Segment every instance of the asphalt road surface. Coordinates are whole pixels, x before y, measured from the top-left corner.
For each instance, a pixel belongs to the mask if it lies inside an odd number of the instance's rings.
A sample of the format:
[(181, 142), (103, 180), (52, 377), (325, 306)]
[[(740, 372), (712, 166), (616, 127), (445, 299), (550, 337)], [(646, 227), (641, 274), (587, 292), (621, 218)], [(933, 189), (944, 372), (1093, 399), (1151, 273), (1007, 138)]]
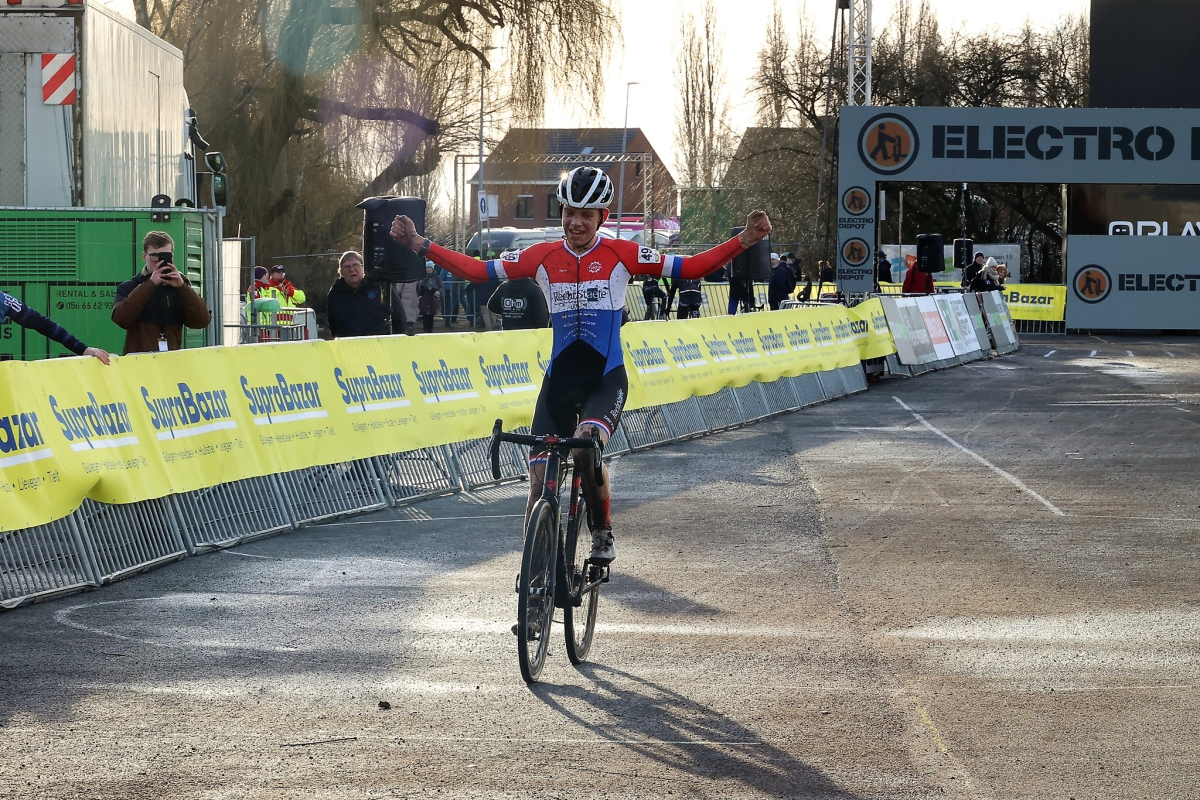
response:
[(574, 669), (556, 639), (541, 684), (529, 689), (520, 679), (512, 633), (523, 484), (447, 498), (311, 528), (173, 564), (110, 587), (0, 614), (0, 798), (588, 798), (1200, 798), (1200, 491), (1200, 339), (1027, 338), (1022, 353), (919, 378), (878, 382), (865, 394), (732, 431), (615, 460), (618, 559), (603, 596), (593, 663)]

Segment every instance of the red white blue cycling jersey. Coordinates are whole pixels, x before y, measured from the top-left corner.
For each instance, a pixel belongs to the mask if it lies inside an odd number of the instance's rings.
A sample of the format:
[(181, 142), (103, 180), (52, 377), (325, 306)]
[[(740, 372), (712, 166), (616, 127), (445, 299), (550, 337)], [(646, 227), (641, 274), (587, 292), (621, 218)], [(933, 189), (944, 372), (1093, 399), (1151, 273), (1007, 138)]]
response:
[(661, 254), (654, 249), (626, 240), (599, 238), (590, 250), (580, 256), (571, 251), (565, 241), (536, 244), (526, 249), (507, 253), (500, 259), (482, 262), (434, 244), (429, 247), (428, 258), (455, 274), (472, 281), (501, 280), (531, 277), (537, 281), (547, 299), (554, 336), (550, 371), (554, 359), (575, 341), (585, 342), (605, 357), (604, 375), (624, 363), (619, 331), (629, 278), (638, 274), (672, 278), (695, 279), (705, 276), (729, 261), (743, 249), (736, 237), (712, 249), (690, 257)]

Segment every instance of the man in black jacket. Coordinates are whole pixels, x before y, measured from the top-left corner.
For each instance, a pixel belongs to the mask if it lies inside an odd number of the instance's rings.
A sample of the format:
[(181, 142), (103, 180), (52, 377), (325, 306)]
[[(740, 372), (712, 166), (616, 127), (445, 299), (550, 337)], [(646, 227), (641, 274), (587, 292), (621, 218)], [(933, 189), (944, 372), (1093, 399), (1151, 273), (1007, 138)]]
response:
[(394, 304), (389, 327), (388, 288), (366, 279), (362, 256), (354, 251), (346, 251), (339, 260), (339, 277), (330, 288), (327, 300), (327, 314), (330, 333), (336, 338), (379, 335), (387, 335), (393, 332), (405, 332), (405, 321), (402, 306), (398, 303)]
[(542, 328), (549, 326), (549, 314), (547, 302), (543, 291), (533, 279), (526, 277), (501, 283), (488, 301), (488, 309), (502, 321), (502, 330), (508, 330)]
[(778, 310), (784, 300), (788, 299), (795, 290), (797, 281), (796, 271), (786, 256), (780, 260), (771, 272), (768, 291), (768, 302), (771, 310)]

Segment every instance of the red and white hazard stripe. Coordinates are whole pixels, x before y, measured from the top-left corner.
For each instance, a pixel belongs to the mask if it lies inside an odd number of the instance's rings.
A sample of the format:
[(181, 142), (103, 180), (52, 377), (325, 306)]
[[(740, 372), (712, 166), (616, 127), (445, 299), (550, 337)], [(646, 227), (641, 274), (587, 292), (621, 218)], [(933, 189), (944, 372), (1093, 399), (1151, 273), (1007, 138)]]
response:
[(59, 105), (68, 105), (75, 104), (77, 95), (76, 88), (76, 57), (72, 54), (41, 54), (42, 95), (44, 104)]

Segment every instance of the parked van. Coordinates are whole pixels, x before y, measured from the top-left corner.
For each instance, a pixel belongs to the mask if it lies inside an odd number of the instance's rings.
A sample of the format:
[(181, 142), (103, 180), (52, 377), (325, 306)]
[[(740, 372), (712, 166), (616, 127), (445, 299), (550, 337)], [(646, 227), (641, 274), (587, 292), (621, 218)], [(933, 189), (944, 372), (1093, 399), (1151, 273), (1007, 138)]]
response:
[[(507, 251), (523, 249), (535, 244), (547, 241), (557, 241), (562, 238), (562, 228), (545, 229), (541, 228), (523, 229), (506, 227), (504, 228), (494, 228), (484, 231), (484, 239), (487, 243), (485, 250), (490, 250), (498, 255)], [(479, 257), (479, 236), (478, 230), (468, 242), (465, 253), (473, 257)]]

